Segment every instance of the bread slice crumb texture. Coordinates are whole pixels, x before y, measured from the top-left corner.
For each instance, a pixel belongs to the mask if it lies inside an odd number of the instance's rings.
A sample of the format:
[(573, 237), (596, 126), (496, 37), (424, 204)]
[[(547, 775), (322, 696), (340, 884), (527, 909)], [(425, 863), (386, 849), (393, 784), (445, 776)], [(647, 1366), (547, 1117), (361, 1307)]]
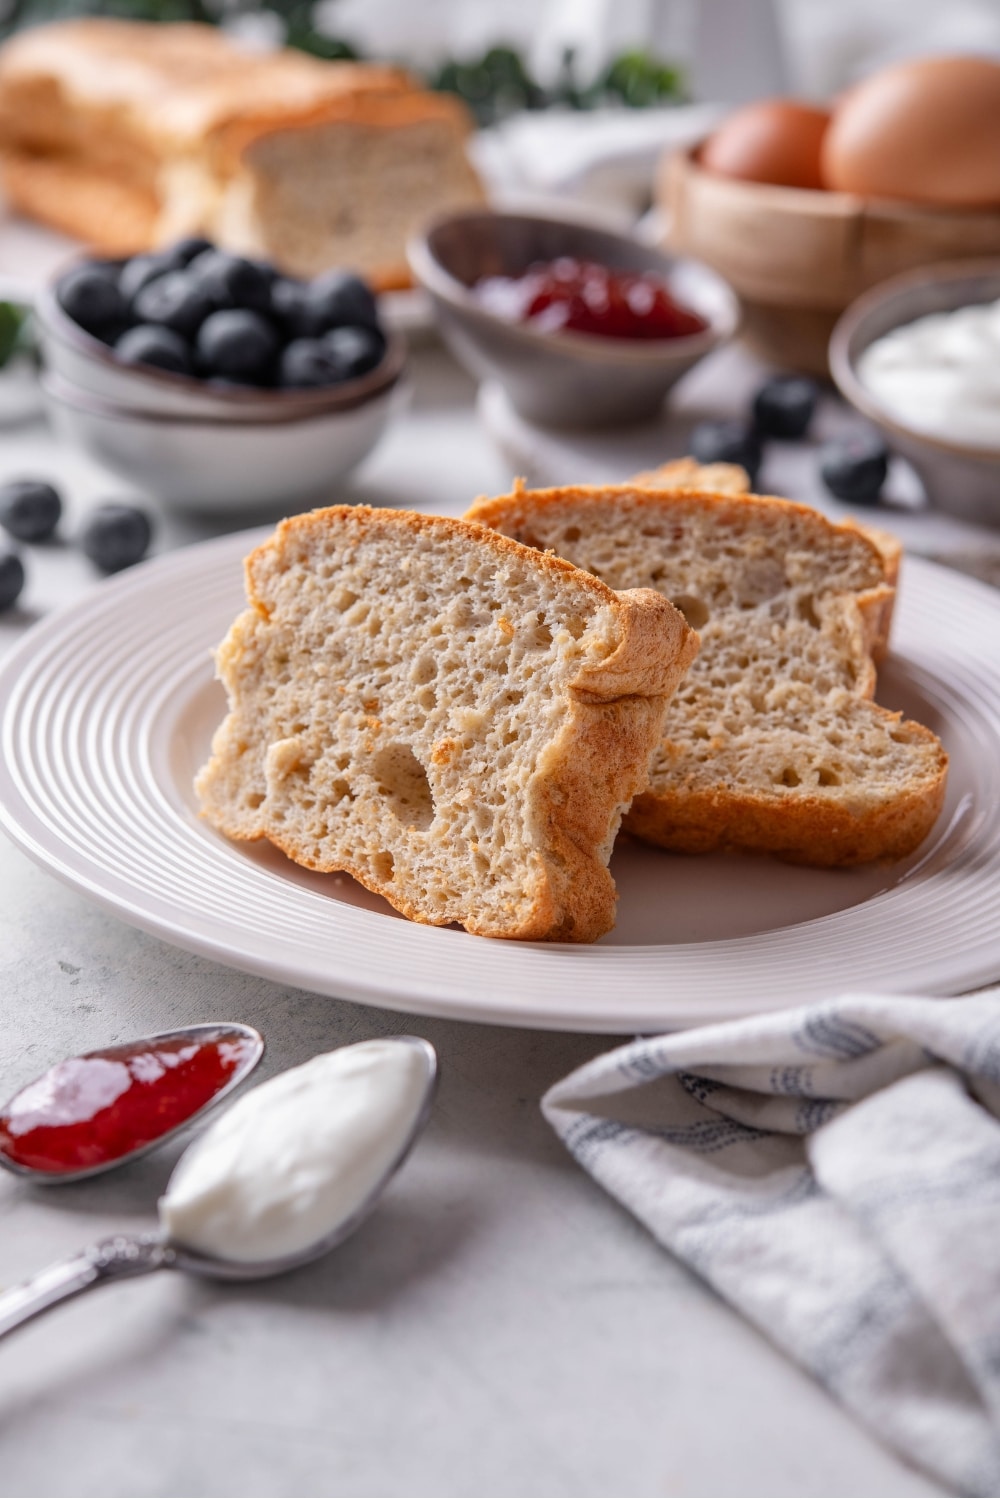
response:
[(435, 924), (460, 923), (476, 934), (530, 939), (593, 940), (614, 925), (615, 891), (606, 864), (623, 810), (646, 781), (650, 757), (661, 739), (664, 710), (697, 646), (680, 613), (652, 590), (619, 596), (590, 575), (468, 522), (362, 507), (335, 507), (286, 521), (246, 562), (249, 608), (236, 620), (217, 657), (231, 705), (196, 784), (205, 817), (233, 839), (268, 838), (293, 859), (316, 870), (345, 870), (412, 919)]
[(894, 595), (882, 550), (857, 528), (836, 525), (809, 508), (771, 497), (620, 487), (527, 491), (477, 503), (468, 514), (531, 546), (549, 550), (594, 573), (613, 588), (653, 587), (674, 601), (701, 636), (700, 653), (667, 714), (664, 742), (654, 758), (649, 789), (637, 798), (624, 823), (628, 831), (681, 853), (736, 848), (823, 866), (902, 858), (927, 835), (942, 807), (948, 758), (932, 732), (871, 702), (876, 677), (873, 654), (881, 649)]

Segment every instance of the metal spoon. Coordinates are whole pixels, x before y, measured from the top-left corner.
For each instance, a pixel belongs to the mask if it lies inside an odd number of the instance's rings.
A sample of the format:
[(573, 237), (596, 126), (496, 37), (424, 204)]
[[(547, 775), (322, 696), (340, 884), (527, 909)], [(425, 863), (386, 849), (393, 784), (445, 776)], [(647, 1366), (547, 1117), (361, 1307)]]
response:
[(433, 1047), (421, 1037), (401, 1036), (386, 1039), (405, 1043), (417, 1049), (424, 1061), (425, 1079), (422, 1103), (400, 1152), (357, 1210), (316, 1243), (293, 1255), (263, 1262), (238, 1262), (207, 1256), (172, 1243), (159, 1233), (112, 1235), (51, 1266), (0, 1296), (0, 1338), (51, 1307), (93, 1287), (163, 1269), (182, 1271), (219, 1280), (249, 1281), (278, 1275), (320, 1258), (349, 1237), (373, 1209), (393, 1176), (400, 1168), (428, 1121), (438, 1077), (437, 1057)]
[[(139, 1049), (154, 1050), (158, 1044), (165, 1045), (179, 1041), (202, 1044), (219, 1039), (237, 1038), (244, 1043), (244, 1053), (230, 1077), (209, 1099), (174, 1126), (128, 1152), (88, 1167), (63, 1171), (44, 1171), (10, 1158), (0, 1148), (0, 1167), (40, 1185), (53, 1186), (82, 1180), (117, 1168), (140, 1158), (157, 1148), (212, 1110), (242, 1084), (262, 1059), (265, 1048), (264, 1037), (254, 1028), (241, 1023), (200, 1023), (80, 1054), (79, 1061), (107, 1058), (117, 1061), (122, 1053)], [(28, 1084), (0, 1109), (0, 1117), (6, 1115), (12, 1103), (34, 1084)], [(48, 1074), (44, 1074), (32, 1083), (40, 1083)]]

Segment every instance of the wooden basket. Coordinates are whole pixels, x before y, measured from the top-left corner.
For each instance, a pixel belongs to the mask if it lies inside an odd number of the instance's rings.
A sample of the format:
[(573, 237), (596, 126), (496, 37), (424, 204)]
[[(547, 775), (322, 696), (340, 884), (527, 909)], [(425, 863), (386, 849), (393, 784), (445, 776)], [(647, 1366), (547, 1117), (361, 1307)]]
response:
[(668, 216), (667, 243), (670, 249), (701, 260), (720, 273), (740, 296), (744, 317), (741, 333), (760, 355), (782, 367), (826, 375), (828, 340), (841, 311), (863, 291), (900, 272), (935, 262), (1000, 254), (1000, 212), (939, 210), (885, 200), (864, 200), (848, 194), (788, 188), (729, 179), (701, 169), (696, 148), (667, 157), (657, 195)]

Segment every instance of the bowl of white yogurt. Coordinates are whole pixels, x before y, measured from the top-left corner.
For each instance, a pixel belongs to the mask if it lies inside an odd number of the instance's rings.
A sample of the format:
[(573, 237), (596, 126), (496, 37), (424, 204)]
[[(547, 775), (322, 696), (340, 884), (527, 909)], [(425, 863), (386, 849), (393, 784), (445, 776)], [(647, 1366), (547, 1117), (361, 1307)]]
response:
[(947, 263), (909, 272), (878, 285), (851, 305), (836, 324), (830, 346), (830, 369), (845, 399), (882, 431), (890, 445), (916, 467), (932, 505), (982, 523), (1000, 526), (1000, 260)]

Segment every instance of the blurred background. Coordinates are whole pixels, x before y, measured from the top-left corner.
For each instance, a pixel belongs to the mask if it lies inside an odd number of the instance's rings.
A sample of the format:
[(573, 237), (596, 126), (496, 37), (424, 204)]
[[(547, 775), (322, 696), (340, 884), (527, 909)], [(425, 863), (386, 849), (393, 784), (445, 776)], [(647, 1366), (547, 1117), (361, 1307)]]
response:
[[(154, 436), (132, 420), (161, 397), (144, 364), (117, 370), (100, 348), (69, 350), (75, 335), (46, 314), (53, 280), (85, 244), (104, 256), (150, 252), (185, 233), (208, 234), (226, 252), (254, 256), (294, 282), (343, 265), (371, 278), (386, 328), (401, 336), (389, 364), (395, 381), (406, 350), (408, 388), (431, 403), (429, 380), (454, 379), (438, 341), (474, 381), (461, 394), (507, 469), (554, 483), (570, 476), (618, 477), (694, 450), (704, 460), (738, 461), (757, 480), (757, 437), (747, 411), (759, 385), (772, 376), (804, 375), (818, 382), (810, 443), (879, 430), (879, 486), (857, 503), (938, 508), (997, 525), (998, 452), (953, 454), (941, 473), (922, 429), (913, 441), (875, 410), (855, 379), (858, 357), (890, 327), (884, 315), (851, 333), (839, 376), (828, 355), (834, 328), (859, 299), (896, 276), (957, 259), (993, 257), (993, 280), (927, 288), (892, 314), (900, 325), (924, 314), (986, 304), (1000, 286), (1000, 190), (995, 175), (1000, 70), (983, 114), (970, 104), (963, 67), (1000, 63), (1000, 0), (617, 0), (216, 0), (0, 0), (0, 42), (43, 24), (99, 14), (139, 22), (210, 22), (232, 36), (239, 59), (286, 46), (319, 59), (402, 64), (414, 77), (425, 118), (448, 92), (463, 101), (461, 140), (429, 170), (404, 129), (383, 168), (346, 170), (335, 152), (289, 214), (287, 192), (280, 211), (231, 232), (247, 201), (213, 179), (214, 215), (148, 230), (124, 242), (109, 235), (113, 191), (147, 214), (149, 194), (173, 191), (170, 150), (125, 90), (125, 136), (147, 176), (138, 186), (116, 162), (83, 140), (70, 112), (55, 151), (41, 110), (26, 110), (9, 79), (0, 121), (8, 206), (0, 227), (0, 333), (0, 418), (19, 414), (22, 393), (9, 360), (24, 327), (13, 304), (41, 299), (49, 416), (64, 423), (60, 436), (166, 505), (198, 515), (215, 494), (202, 458), (177, 495), (178, 458), (153, 473)], [(565, 374), (545, 384), (579, 409), (571, 442), (537, 390), (519, 396), (515, 371), (498, 363), (501, 343), (524, 339), (469, 317), (466, 292), (496, 268), (497, 246), (467, 275), (478, 251), (467, 239), (456, 263), (415, 273), (406, 249), (437, 216), (485, 206), (495, 215), (527, 214), (626, 236), (611, 262), (668, 276), (679, 258), (715, 276), (691, 297), (713, 332), (688, 360), (663, 352), (663, 377), (677, 382), (639, 453), (639, 408), (618, 415), (592, 443), (578, 385)], [(946, 110), (919, 64), (903, 108), (882, 109), (839, 178), (820, 173), (818, 126), (839, 115), (852, 88), (915, 58), (949, 69)], [(840, 511), (852, 499), (818, 478), (816, 453), (777, 442), (765, 451), (762, 485)], [(379, 439), (383, 426), (426, 432), (383, 390), (384, 414), (322, 471), (339, 482)], [(977, 367), (955, 399), (967, 411), (970, 379), (989, 428), (997, 403), (990, 377)], [(313, 235), (312, 203), (327, 205), (320, 258), (301, 262), (286, 250)], [(509, 248), (507, 272), (562, 254), (595, 258), (577, 249)], [(931, 179), (927, 164), (937, 147), (921, 132), (929, 114), (952, 154)], [(100, 71), (64, 61), (71, 96), (81, 77), (101, 105)], [(973, 161), (981, 182), (972, 196), (956, 197), (954, 163)], [(211, 464), (226, 480), (235, 435), (221, 426)], [(197, 411), (232, 418), (233, 398), (201, 390)], [(366, 216), (374, 228), (363, 250), (339, 229)], [(700, 421), (725, 428), (699, 453), (695, 439)], [(215, 170), (205, 141), (191, 158), (205, 174)], [(268, 467), (257, 460), (245, 467), (269, 494)], [(399, 200), (423, 172), (428, 182), (405, 210)], [(96, 390), (115, 410), (83, 411)], [(156, 59), (138, 94), (156, 94)], [(283, 340), (295, 321), (270, 309)], [(940, 546), (926, 527), (907, 544)], [(735, 294), (739, 323), (721, 305)], [(456, 497), (469, 484), (456, 464)], [(70, 422), (62, 396), (79, 398)]]

